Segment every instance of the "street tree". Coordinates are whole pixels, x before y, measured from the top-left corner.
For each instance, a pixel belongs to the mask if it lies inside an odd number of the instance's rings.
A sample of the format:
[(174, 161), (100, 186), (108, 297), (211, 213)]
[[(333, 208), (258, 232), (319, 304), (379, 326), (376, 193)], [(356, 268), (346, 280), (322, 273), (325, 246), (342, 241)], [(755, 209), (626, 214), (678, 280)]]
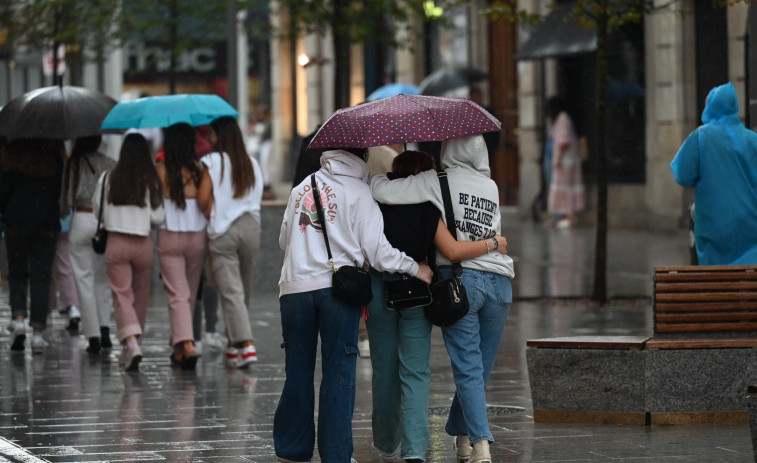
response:
[(369, 40), (380, 39), (396, 47), (408, 46), (408, 43), (399, 43), (397, 39), (399, 31), (412, 32), (412, 25), (424, 20), (434, 20), (426, 15), (423, 2), (416, 0), (364, 0), (360, 2), (349, 0), (274, 0), (271, 5), (290, 19), (284, 32), (289, 34), (289, 39), (293, 40), (305, 33), (325, 34), (331, 31), (334, 50), (334, 71), (335, 75), (334, 88), (334, 108), (344, 108), (350, 105), (350, 72), (351, 68), (350, 47), (355, 43), (365, 43)]
[(176, 93), (178, 58), (187, 50), (199, 43), (207, 43), (225, 39), (227, 0), (130, 0), (123, 3), (123, 11), (120, 22), (124, 37), (136, 38), (167, 51), (169, 60), (168, 73), (169, 94)]
[[(597, 35), (595, 100), (597, 163), (597, 216), (592, 300), (603, 302), (607, 300), (607, 262), (608, 194), (607, 121), (608, 51), (608, 39), (611, 33), (618, 30), (627, 24), (640, 22), (644, 14), (667, 7), (678, 0), (673, 0), (663, 5), (655, 6), (652, 0), (575, 0), (570, 18), (586, 28), (595, 30)], [(484, 13), (493, 18), (506, 18), (510, 20), (533, 24), (540, 21), (540, 16), (524, 9), (519, 9), (516, 0), (492, 0)]]
[(53, 83), (59, 81), (58, 69), (59, 57), (57, 50), (62, 46), (66, 52), (67, 66), (70, 70), (71, 82), (75, 85), (80, 84), (81, 77), (79, 71), (85, 58), (84, 54), (86, 50), (94, 50), (94, 59), (104, 60), (109, 47), (116, 45), (119, 39), (118, 29), (113, 27), (120, 11), (120, 0), (37, 0), (22, 2), (11, 0), (2, 0), (0, 15), (0, 30), (6, 31), (6, 40), (2, 45), (4, 54), (12, 57), (18, 47), (23, 46), (49, 51), (52, 56)]

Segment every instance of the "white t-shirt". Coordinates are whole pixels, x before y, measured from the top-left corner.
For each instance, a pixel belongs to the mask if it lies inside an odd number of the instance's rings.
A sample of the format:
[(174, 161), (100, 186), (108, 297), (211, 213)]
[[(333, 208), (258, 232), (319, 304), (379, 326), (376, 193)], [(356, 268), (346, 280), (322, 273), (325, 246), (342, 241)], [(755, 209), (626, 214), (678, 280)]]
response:
[[(231, 162), (229, 156), (225, 153), (213, 152), (201, 158), (201, 162), (207, 167), (213, 186), (213, 196), (214, 200), (210, 215), (207, 231), (210, 239), (214, 239), (224, 234), (234, 221), (246, 213), (251, 213), (259, 222), (263, 188), (263, 179), (261, 169), (257, 161), (251, 156), (249, 157), (253, 165), (255, 180), (254, 185), (242, 198), (233, 198), (234, 191), (231, 176)], [(221, 178), (221, 164), (223, 158), (223, 178)]]

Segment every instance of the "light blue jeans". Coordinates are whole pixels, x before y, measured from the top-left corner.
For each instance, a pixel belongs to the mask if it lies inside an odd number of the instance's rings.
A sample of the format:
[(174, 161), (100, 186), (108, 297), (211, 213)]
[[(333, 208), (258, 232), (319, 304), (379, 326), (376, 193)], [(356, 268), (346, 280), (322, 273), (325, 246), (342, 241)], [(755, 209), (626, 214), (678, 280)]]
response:
[(430, 341), (432, 325), (426, 318), (422, 308), (409, 309), (399, 312), (385, 308), (383, 274), (372, 269), (371, 274), (374, 297), (369, 306), (369, 316), (366, 322), (371, 349), (373, 411), (372, 416), (373, 445), (384, 456), (395, 456), (401, 445), (401, 458), (425, 460), (429, 443), (428, 410), (429, 385), (431, 380), (430, 359)]
[[(467, 435), (472, 443), (485, 439), (489, 441), (494, 440), (489, 427), (486, 406), (485, 388), (493, 366), (512, 302), (512, 291), (510, 278), (494, 273), (467, 269), (463, 269), (462, 279), (468, 296), (470, 309), (468, 314), (451, 326), (442, 329), (443, 337), (451, 361), (456, 391), (445, 428), (446, 432), (452, 436)], [(439, 267), (439, 278), (443, 279), (453, 276), (452, 267)]]

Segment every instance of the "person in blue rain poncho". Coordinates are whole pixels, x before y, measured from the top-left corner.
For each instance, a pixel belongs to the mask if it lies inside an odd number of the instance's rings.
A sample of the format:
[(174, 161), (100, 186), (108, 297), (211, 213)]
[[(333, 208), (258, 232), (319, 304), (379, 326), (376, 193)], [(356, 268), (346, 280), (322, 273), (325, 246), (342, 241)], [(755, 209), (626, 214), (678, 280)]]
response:
[(684, 187), (694, 186), (695, 191), (695, 226), (696, 247), (700, 265), (734, 265), (757, 264), (757, 133), (744, 127), (738, 115), (738, 98), (731, 82), (724, 85), (713, 88), (708, 95), (702, 117), (703, 124), (688, 136), (671, 163), (671, 168), (676, 181)]

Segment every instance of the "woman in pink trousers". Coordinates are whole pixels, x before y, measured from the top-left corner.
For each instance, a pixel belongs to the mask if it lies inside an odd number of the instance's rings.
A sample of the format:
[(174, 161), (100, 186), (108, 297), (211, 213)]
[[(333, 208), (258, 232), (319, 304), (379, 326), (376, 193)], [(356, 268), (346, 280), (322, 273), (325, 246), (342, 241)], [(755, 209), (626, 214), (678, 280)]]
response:
[(197, 202), (198, 189), (202, 176), (202, 169), (196, 155), (194, 130), (188, 123), (170, 125), (164, 132), (165, 161), (157, 165), (156, 169), (163, 191), (166, 220), (159, 230), (157, 250), (159, 255), (162, 277), (167, 295), (171, 334), (170, 344), (174, 347), (170, 363), (185, 370), (194, 370), (198, 356), (194, 345), (193, 326), (193, 317), (196, 296), (204, 262), (207, 238), (206, 231), (207, 221)]
[[(107, 278), (113, 294), (118, 339), (123, 346), (121, 361), (127, 371), (136, 371), (142, 358), (140, 343), (144, 329), (150, 288), (150, 275), (153, 253), (153, 244), (150, 234), (151, 227), (161, 224), (165, 218), (161, 185), (151, 159), (149, 147), (146, 140), (142, 135), (134, 133), (126, 136), (121, 149), (119, 160), (113, 171), (100, 177), (92, 199), (93, 209), (108, 232), (108, 240), (105, 255)], [(101, 194), (104, 188), (104, 204), (100, 215)]]

